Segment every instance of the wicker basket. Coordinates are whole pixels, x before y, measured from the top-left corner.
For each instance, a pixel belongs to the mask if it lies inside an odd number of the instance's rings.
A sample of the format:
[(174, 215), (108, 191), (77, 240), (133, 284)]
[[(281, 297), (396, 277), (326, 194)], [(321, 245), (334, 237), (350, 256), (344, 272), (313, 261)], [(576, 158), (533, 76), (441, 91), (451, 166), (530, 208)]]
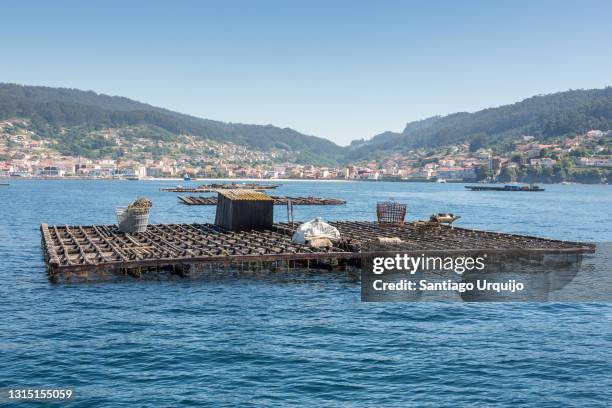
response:
[(379, 223), (398, 224), (402, 225), (404, 224), (407, 207), (408, 205), (392, 201), (388, 201), (384, 202), (377, 202), (377, 218)]
[(147, 209), (146, 211), (134, 209), (129, 209), (126, 207), (120, 207), (116, 209), (117, 223), (120, 231), (126, 233), (136, 233), (145, 232), (149, 221), (149, 212)]

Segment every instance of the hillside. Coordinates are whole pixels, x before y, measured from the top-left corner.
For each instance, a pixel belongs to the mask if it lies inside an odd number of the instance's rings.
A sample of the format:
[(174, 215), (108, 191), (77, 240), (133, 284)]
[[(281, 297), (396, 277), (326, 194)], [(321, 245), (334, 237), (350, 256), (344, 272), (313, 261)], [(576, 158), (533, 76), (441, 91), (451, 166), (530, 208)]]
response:
[(574, 90), (547, 95), (535, 96), (516, 103), (495, 108), (491, 108), (472, 113), (461, 112), (445, 116), (438, 116), (419, 121), (408, 123), (401, 133), (386, 132), (376, 136), (369, 140), (353, 142), (346, 157), (350, 160), (356, 160), (378, 156), (390, 151), (406, 150), (416, 148), (429, 148), (466, 142), (478, 145), (492, 145), (507, 142), (523, 134), (527, 134), (543, 138), (568, 135), (580, 133), (593, 129), (612, 129), (612, 86), (604, 89)]
[(343, 148), (326, 139), (302, 134), (290, 128), (280, 128), (270, 125), (265, 126), (223, 122), (199, 118), (175, 112), (122, 97), (111, 96), (73, 89), (7, 84), (0, 84), (0, 120), (17, 117), (30, 119), (39, 134), (52, 138), (65, 138), (65, 128), (70, 128), (72, 137), (68, 145), (78, 147), (79, 140), (83, 137), (89, 139), (88, 132), (108, 127), (139, 126), (147, 129), (141, 134), (146, 137), (168, 140), (181, 134), (187, 134), (218, 141), (232, 142), (255, 149), (266, 151), (276, 148), (296, 152), (296, 158), (298, 162), (329, 164), (336, 163), (342, 156)]
[(593, 129), (612, 130), (612, 88), (570, 91), (532, 97), (516, 103), (471, 113), (461, 112), (408, 123), (402, 133), (384, 132), (368, 140), (353, 141), (349, 147), (343, 148), (326, 139), (302, 134), (289, 128), (223, 122), (190, 116), (118, 96), (111, 96), (73, 89), (0, 84), (0, 120), (18, 117), (28, 119), (38, 135), (58, 141), (57, 149), (64, 154), (91, 156), (94, 150), (110, 151), (109, 141), (100, 136), (100, 131), (107, 128), (127, 129), (132, 136), (151, 140), (174, 141), (181, 135), (190, 135), (205, 140), (234, 143), (255, 150), (267, 152), (280, 150), (297, 163), (335, 165), (370, 159), (383, 159), (391, 153), (402, 152), (417, 148), (434, 148), (447, 145), (469, 143), (473, 148), (508, 146), (521, 135), (528, 134), (543, 139), (581, 133)]

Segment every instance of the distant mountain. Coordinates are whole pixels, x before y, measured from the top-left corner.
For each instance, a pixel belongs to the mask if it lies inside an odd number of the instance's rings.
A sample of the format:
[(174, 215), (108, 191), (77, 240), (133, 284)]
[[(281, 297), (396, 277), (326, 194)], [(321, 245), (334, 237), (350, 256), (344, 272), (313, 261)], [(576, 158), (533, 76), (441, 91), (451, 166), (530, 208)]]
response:
[(510, 105), (486, 109), (472, 113), (461, 112), (445, 116), (438, 116), (419, 121), (408, 123), (402, 133), (385, 132), (366, 141), (356, 141), (352, 143), (346, 157), (351, 160), (367, 158), (390, 151), (404, 150), (423, 147), (427, 148), (476, 141), (484, 145), (489, 145), (506, 141), (525, 134), (543, 137), (562, 136), (597, 129), (607, 130), (612, 129), (612, 86), (603, 89), (573, 90), (547, 95), (538, 95)]
[(63, 127), (78, 130), (63, 137), (71, 142), (63, 145), (79, 147), (80, 136), (90, 129), (95, 130), (107, 127), (144, 126), (148, 130), (141, 137), (169, 140), (180, 134), (188, 134), (214, 140), (232, 142), (265, 151), (277, 148), (295, 153), (296, 162), (330, 165), (374, 158), (383, 158), (390, 152), (399, 152), (417, 148), (430, 148), (467, 142), (475, 146), (489, 146), (510, 141), (522, 134), (528, 134), (545, 138), (583, 132), (593, 129), (612, 130), (612, 87), (588, 90), (573, 90), (547, 95), (538, 95), (513, 104), (471, 113), (461, 112), (408, 123), (402, 133), (384, 132), (368, 140), (353, 141), (349, 147), (341, 147), (326, 139), (302, 134), (290, 128), (221, 122), (187, 115), (117, 96), (111, 96), (73, 89), (0, 84), (0, 119), (19, 117), (28, 118), (43, 136), (60, 138)]
[(154, 135), (167, 138), (173, 135), (188, 134), (219, 141), (234, 142), (254, 149), (265, 150), (280, 148), (292, 151), (299, 151), (298, 161), (321, 163), (334, 163), (342, 158), (343, 148), (326, 139), (302, 134), (292, 129), (275, 127), (271, 125), (264, 126), (235, 123), (228, 123), (200, 118), (175, 112), (132, 100), (124, 97), (112, 96), (74, 89), (8, 84), (0, 84), (0, 119), (19, 117), (31, 119), (36, 127), (51, 137), (62, 127), (86, 127), (93, 128), (143, 125), (150, 126), (155, 130)]

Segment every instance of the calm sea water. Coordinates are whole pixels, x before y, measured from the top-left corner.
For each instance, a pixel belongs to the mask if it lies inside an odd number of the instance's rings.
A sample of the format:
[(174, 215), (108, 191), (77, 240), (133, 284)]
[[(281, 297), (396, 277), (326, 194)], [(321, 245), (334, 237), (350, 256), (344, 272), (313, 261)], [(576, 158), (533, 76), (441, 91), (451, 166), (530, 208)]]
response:
[[(75, 387), (77, 397), (66, 406), (109, 407), (233, 405), (260, 406), (278, 405), (373, 406), (610, 406), (612, 402), (612, 304), (579, 303), (468, 304), (464, 303), (419, 303), (381, 304), (361, 303), (357, 279), (341, 273), (293, 273), (265, 277), (203, 281), (174, 280), (54, 285), (47, 280), (40, 247), (39, 223), (68, 224), (114, 223), (114, 208), (143, 195), (154, 200), (152, 222), (201, 222), (213, 220), (214, 207), (190, 207), (179, 204), (175, 193), (159, 192), (160, 187), (174, 186), (178, 182), (86, 181), (11, 181), (10, 187), (0, 187), (0, 387)], [(409, 203), (409, 218), (425, 218), (435, 212), (451, 212), (462, 215), (460, 226), (588, 241), (612, 241), (612, 188), (608, 186), (547, 186), (544, 193), (496, 193), (464, 191), (463, 185), (402, 183), (284, 182), (277, 194), (330, 196), (350, 201), (345, 207), (295, 207), (296, 219), (314, 218), (374, 220), (376, 200), (391, 198)], [(283, 207), (277, 207), (277, 219), (286, 218)]]

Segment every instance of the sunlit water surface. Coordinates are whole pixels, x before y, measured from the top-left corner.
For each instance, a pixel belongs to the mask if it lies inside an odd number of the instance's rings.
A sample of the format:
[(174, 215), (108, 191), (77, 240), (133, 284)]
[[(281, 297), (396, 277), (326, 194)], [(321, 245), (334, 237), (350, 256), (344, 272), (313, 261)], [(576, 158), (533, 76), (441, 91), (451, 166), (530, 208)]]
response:
[[(159, 188), (175, 186), (177, 181), (10, 181), (10, 187), (0, 187), (0, 387), (75, 387), (77, 397), (66, 406), (107, 407), (232, 405), (419, 406), (609, 406), (612, 401), (612, 305), (593, 303), (534, 303), (512, 304), (419, 303), (370, 304), (360, 302), (358, 279), (343, 272), (273, 274), (269, 276), (211, 280), (130, 280), (126, 282), (53, 285), (48, 281), (41, 253), (39, 223), (68, 224), (114, 223), (114, 209), (142, 195), (154, 200), (151, 222), (212, 222), (215, 207), (181, 205), (175, 193), (160, 192)], [(544, 193), (509, 193), (469, 192), (460, 184), (321, 182), (284, 182), (275, 194), (328, 196), (348, 200), (347, 206), (295, 207), (295, 218), (305, 220), (312, 218), (374, 220), (376, 200), (392, 198), (409, 204), (409, 219), (426, 218), (434, 212), (451, 212), (462, 215), (460, 226), (594, 242), (612, 240), (612, 186), (548, 185)], [(286, 220), (286, 209), (276, 206), (276, 219)]]

